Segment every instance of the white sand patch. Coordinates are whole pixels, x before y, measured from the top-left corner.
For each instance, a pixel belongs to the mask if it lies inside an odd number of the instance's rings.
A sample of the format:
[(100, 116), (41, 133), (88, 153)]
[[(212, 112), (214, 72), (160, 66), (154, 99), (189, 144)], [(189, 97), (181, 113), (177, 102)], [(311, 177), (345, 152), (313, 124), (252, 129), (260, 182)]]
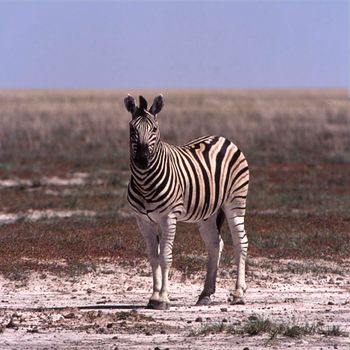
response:
[(9, 224), (14, 222), (18, 220), (18, 214), (10, 214), (0, 213), (0, 224)]
[(88, 175), (87, 173), (74, 173), (72, 178), (61, 178), (56, 176), (52, 177), (44, 177), (41, 181), (42, 184), (48, 186), (81, 186), (85, 184), (87, 179)]
[(8, 179), (4, 180), (0, 180), (0, 187), (6, 188), (23, 187), (32, 187), (34, 183), (35, 182), (31, 180), (19, 179)]
[(77, 216), (92, 217), (96, 215), (96, 212), (88, 210), (54, 210), (48, 209), (50, 210), (30, 210), (24, 213), (0, 213), (0, 224), (9, 224), (21, 220), (32, 222), (37, 221), (43, 219), (66, 218), (71, 218), (69, 217)]
[(42, 219), (63, 218), (68, 218), (74, 216), (94, 216), (97, 214), (93, 211), (85, 210), (63, 210), (59, 211), (55, 210), (35, 210), (27, 212), (25, 219), (29, 221), (36, 221)]
[(102, 180), (98, 179), (91, 182), (88, 181), (89, 173), (84, 173), (79, 172), (71, 174), (72, 176), (65, 178), (60, 177), (56, 176), (50, 177), (44, 177), (40, 179), (35, 180), (29, 179), (21, 179), (17, 178), (11, 179), (0, 180), (0, 188), (12, 188), (25, 187), (32, 188), (30, 187), (51, 186), (82, 186), (87, 183), (97, 185), (103, 184)]
[(54, 196), (71, 196), (74, 192), (74, 190), (66, 188), (62, 190), (57, 190), (49, 188), (44, 191), (44, 194)]
[[(21, 285), (16, 281), (9, 281), (0, 276), (0, 320), (4, 326), (8, 325), (12, 319), (12, 327), (4, 327), (0, 339), (0, 349), (42, 349), (47, 348), (72, 349), (132, 349), (136, 350), (153, 349), (200, 349), (204, 350), (221, 349), (285, 349), (349, 349), (350, 337), (339, 336), (307, 335), (295, 338), (291, 338), (279, 336), (271, 342), (269, 333), (256, 336), (222, 333), (193, 336), (189, 336), (190, 332), (216, 324), (242, 325), (250, 316), (255, 315), (286, 325), (310, 325), (321, 324), (324, 329), (337, 325), (345, 332), (350, 333), (350, 304), (349, 276), (350, 260), (341, 263), (344, 274), (315, 273), (295, 274), (288, 272), (272, 272), (270, 268), (275, 266), (276, 261), (265, 259), (252, 259), (253, 265), (247, 273), (248, 289), (246, 295), (247, 305), (229, 305), (226, 298), (233, 289), (233, 280), (230, 274), (219, 275), (217, 290), (212, 305), (197, 307), (193, 306), (203, 286), (202, 273), (186, 279), (180, 272), (173, 270), (170, 282), (170, 297), (172, 306), (169, 311), (146, 310), (142, 308), (147, 302), (152, 290), (149, 264), (138, 260), (134, 268), (106, 261), (96, 264), (96, 268), (89, 273), (73, 278), (69, 276), (33, 273), (26, 284)], [(328, 269), (341, 266), (333, 262), (311, 261), (314, 263)], [(123, 313), (125, 318), (124, 322), (110, 322), (111, 316)], [(303, 262), (280, 259), (278, 263), (280, 267)], [(140, 322), (129, 316), (132, 308), (137, 308)], [(58, 307), (63, 308), (54, 310), (45, 308)], [(78, 309), (91, 305), (91, 309)], [(154, 321), (148, 320), (144, 317), (151, 317)], [(307, 267), (310, 261), (304, 261)]]
[(250, 210), (249, 213), (255, 215), (272, 215), (277, 214), (282, 212), (281, 210), (275, 209), (267, 209), (265, 210)]
[(131, 209), (127, 208), (124, 208), (117, 210), (117, 215), (120, 217), (125, 218), (129, 218), (134, 216), (134, 212)]

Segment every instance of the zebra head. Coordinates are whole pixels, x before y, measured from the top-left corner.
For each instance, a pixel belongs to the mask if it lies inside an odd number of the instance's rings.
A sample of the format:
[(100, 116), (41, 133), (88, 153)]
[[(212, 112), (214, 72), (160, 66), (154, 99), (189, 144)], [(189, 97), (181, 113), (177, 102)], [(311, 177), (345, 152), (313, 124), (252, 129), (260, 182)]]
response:
[(139, 106), (137, 106), (134, 97), (128, 95), (124, 100), (126, 109), (131, 113), (132, 119), (129, 124), (130, 128), (130, 152), (131, 162), (138, 168), (143, 169), (147, 169), (157, 149), (157, 146), (160, 140), (160, 134), (157, 119), (157, 115), (161, 110), (164, 104), (164, 100), (162, 95), (156, 96), (151, 107), (147, 110), (147, 100), (142, 96), (139, 97)]

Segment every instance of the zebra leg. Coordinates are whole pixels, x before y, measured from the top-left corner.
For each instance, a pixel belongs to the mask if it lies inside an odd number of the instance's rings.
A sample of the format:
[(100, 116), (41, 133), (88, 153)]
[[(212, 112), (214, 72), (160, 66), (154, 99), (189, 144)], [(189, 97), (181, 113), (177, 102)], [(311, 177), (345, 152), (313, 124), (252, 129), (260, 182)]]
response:
[(170, 301), (168, 297), (168, 293), (169, 289), (168, 280), (169, 271), (172, 263), (172, 252), (176, 229), (176, 218), (171, 216), (166, 217), (161, 219), (160, 224), (161, 231), (160, 244), (160, 252), (159, 259), (162, 277), (161, 290), (160, 290), (158, 303), (154, 305), (155, 309), (165, 310), (170, 308)]
[(203, 291), (202, 291), (196, 304), (197, 305), (207, 305), (211, 303), (211, 295), (215, 293), (216, 287), (216, 283), (217, 271), (219, 264), (221, 253), (223, 249), (224, 244), (219, 233), (219, 229), (217, 223), (217, 214), (216, 214), (204, 221), (204, 219), (198, 223), (200, 234), (205, 244), (208, 255), (207, 272)]
[(141, 233), (146, 243), (147, 250), (148, 256), (152, 270), (153, 280), (153, 293), (150, 299), (147, 308), (153, 308), (153, 305), (158, 303), (159, 299), (159, 295), (161, 288), (161, 271), (159, 259), (159, 247), (157, 231), (157, 225), (148, 221), (144, 220), (140, 217), (136, 217), (138, 226)]
[(237, 277), (235, 289), (231, 303), (232, 304), (245, 304), (244, 293), (247, 289), (245, 281), (245, 266), (247, 254), (248, 245), (248, 241), (245, 230), (244, 226), (245, 204), (242, 200), (238, 203), (239, 202), (235, 201), (228, 206), (226, 205), (224, 209), (228, 223), (232, 238), (235, 254), (235, 260), (237, 267)]

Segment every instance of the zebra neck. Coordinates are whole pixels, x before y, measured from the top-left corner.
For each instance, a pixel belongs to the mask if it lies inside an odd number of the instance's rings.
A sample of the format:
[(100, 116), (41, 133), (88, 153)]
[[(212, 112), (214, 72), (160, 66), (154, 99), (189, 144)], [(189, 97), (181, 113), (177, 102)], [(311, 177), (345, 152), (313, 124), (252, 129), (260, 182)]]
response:
[(157, 186), (156, 180), (159, 179), (159, 175), (166, 173), (167, 178), (172, 170), (169, 160), (171, 156), (170, 148), (169, 148), (167, 143), (160, 141), (158, 145), (157, 149), (152, 159), (148, 168), (144, 170), (138, 168), (131, 161), (131, 179), (133, 183), (138, 189), (141, 193), (147, 193)]

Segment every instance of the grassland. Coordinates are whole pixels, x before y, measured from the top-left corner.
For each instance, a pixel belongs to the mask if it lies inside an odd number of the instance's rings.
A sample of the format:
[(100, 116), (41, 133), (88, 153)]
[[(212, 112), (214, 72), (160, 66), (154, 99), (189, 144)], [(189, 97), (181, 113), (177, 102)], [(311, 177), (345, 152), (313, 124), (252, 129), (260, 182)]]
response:
[[(0, 214), (21, 214), (21, 220), (0, 224), (0, 271), (8, 277), (19, 278), (29, 269), (61, 270), (62, 266), (51, 261), (65, 261), (72, 271), (83, 264), (93, 264), (96, 259), (107, 257), (131, 264), (136, 258), (144, 256), (144, 247), (126, 203), (125, 190), (129, 175), (128, 164), (128, 113), (124, 110), (123, 97), (129, 92), (137, 96), (140, 92), (150, 99), (159, 91), (0, 91), (0, 180), (14, 180), (18, 185), (0, 187)], [(350, 101), (343, 90), (277, 90), (255, 91), (228, 90), (212, 91), (170, 91), (164, 91), (166, 106), (159, 119), (163, 139), (171, 143), (181, 144), (204, 134), (220, 134), (234, 141), (245, 153), (251, 167), (251, 181), (247, 220), (247, 230), (250, 240), (250, 255), (267, 257), (318, 258), (340, 260), (350, 256)], [(204, 248), (194, 225), (179, 225), (175, 246), (175, 267), (188, 273), (204, 268)], [(38, 220), (28, 220), (26, 213), (48, 211), (94, 211), (94, 216), (74, 216), (62, 218), (48, 215)], [(78, 174), (84, 174), (84, 181), (78, 184), (58, 185), (46, 179), (54, 177), (66, 179)], [(223, 257), (224, 264), (232, 264), (232, 258), (227, 228), (223, 228), (227, 248)]]

